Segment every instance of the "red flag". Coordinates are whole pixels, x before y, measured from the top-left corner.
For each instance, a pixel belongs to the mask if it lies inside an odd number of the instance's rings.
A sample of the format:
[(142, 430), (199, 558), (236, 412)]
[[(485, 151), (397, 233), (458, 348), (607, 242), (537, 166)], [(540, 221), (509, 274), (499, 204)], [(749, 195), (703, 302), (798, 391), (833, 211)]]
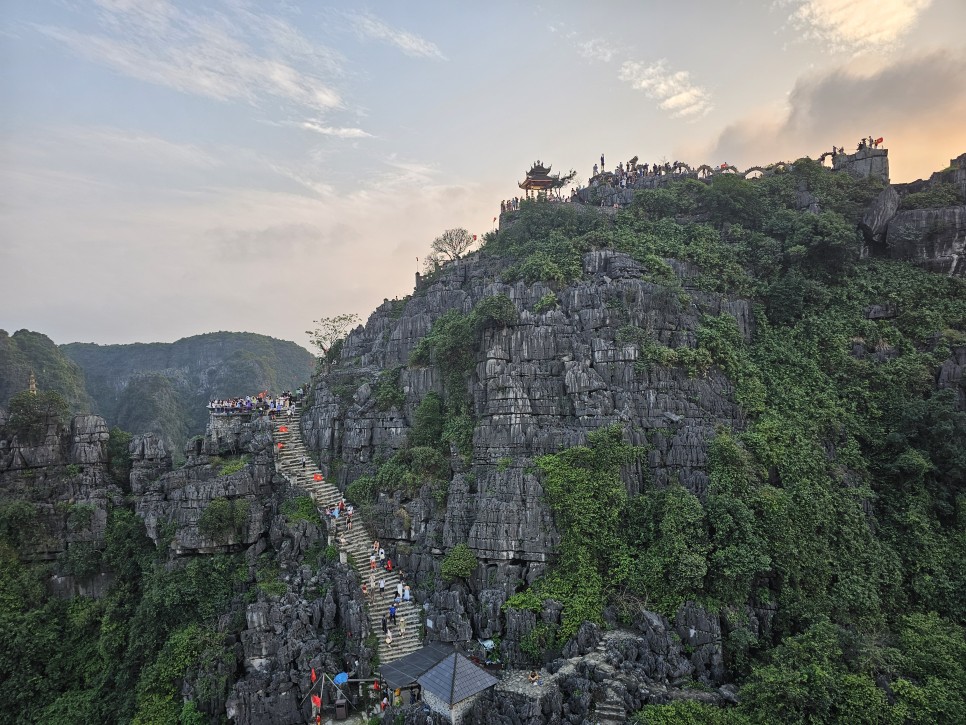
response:
[(317, 681), (317, 677), (316, 672), (314, 668), (312, 668), (311, 671), (311, 680), (313, 684)]
[(320, 696), (316, 695), (312, 695), (311, 698), (312, 703), (315, 707), (320, 708), (322, 703), (321, 698)]
[(723, 162), (720, 166), (721, 169), (724, 169), (728, 167), (728, 163), (726, 161), (724, 164)]
[(884, 140), (883, 137), (878, 137), (880, 138), (875, 139), (874, 143), (878, 145), (878, 144), (882, 144)]

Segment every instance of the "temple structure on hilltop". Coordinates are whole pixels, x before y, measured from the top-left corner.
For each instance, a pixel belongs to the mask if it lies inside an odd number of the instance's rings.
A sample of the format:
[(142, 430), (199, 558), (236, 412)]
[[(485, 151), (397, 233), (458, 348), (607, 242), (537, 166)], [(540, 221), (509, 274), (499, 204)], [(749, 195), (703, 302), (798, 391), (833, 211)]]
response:
[(531, 193), (535, 196), (545, 195), (554, 189), (559, 189), (562, 184), (559, 174), (550, 176), (550, 172), (553, 166), (545, 166), (538, 160), (532, 166), (530, 170), (526, 172), (526, 177), (523, 181), (518, 183), (519, 188), (525, 190), (527, 199), (531, 197)]

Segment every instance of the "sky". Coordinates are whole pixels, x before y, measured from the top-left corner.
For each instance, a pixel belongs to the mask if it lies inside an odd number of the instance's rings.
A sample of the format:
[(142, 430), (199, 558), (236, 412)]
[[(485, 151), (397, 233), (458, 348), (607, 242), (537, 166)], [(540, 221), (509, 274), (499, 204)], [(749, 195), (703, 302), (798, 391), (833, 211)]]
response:
[(219, 330), (258, 332), (307, 345), (314, 319), (352, 312), (364, 319), (385, 299), (407, 295), (433, 238), (457, 226), (479, 235), (493, 228), (501, 200), (519, 193), (517, 183), (536, 159), (586, 180), (602, 152), (609, 168), (637, 154), (642, 162), (671, 161), (748, 166), (821, 154), (833, 145), (854, 148), (859, 136), (884, 136), (894, 183), (927, 176), (966, 150), (966, 1), (957, 0), (625, 0), (541, 3), (387, 2), (328, 4), (306, 0), (0, 0), (0, 329), (41, 331), (57, 342), (121, 343), (163, 341)]

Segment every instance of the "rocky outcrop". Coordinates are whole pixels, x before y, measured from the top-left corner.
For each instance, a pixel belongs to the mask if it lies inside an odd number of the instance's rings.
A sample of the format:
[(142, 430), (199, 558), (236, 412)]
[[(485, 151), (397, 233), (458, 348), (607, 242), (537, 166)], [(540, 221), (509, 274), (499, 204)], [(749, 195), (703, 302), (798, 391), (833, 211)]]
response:
[(50, 591), (57, 596), (103, 596), (112, 580), (109, 573), (101, 571), (96, 560), (96, 552), (103, 548), (109, 508), (122, 504), (122, 493), (108, 472), (107, 442), (109, 435), (105, 421), (96, 415), (77, 415), (65, 427), (51, 422), (40, 441), (22, 440), (15, 436), (0, 436), (0, 503), (16, 514), (20, 530), (16, 537), (20, 541), (19, 554), (24, 561), (58, 561), (48, 580)]
[[(677, 479), (700, 496), (707, 486), (706, 448), (718, 425), (741, 429), (745, 418), (733, 400), (731, 383), (716, 368), (692, 377), (682, 368), (643, 364), (639, 344), (617, 333), (624, 328), (670, 347), (694, 346), (702, 315), (732, 315), (746, 339), (753, 333), (750, 306), (746, 301), (695, 289), (693, 268), (671, 261), (679, 284), (665, 287), (645, 280), (648, 270), (625, 254), (604, 249), (584, 255), (584, 279), (558, 292), (543, 284), (500, 283), (499, 266), (479, 254), (448, 266), (436, 281), (426, 284), (402, 307), (387, 302), (346, 339), (341, 359), (331, 373), (316, 380), (313, 404), (301, 418), (306, 444), (318, 451), (325, 472), (343, 487), (360, 476), (373, 473), (379, 463), (404, 446), (419, 402), (430, 392), (442, 393), (442, 376), (437, 367), (403, 367), (398, 375), (405, 402), (398, 408), (379, 410), (373, 394), (379, 371), (405, 365), (413, 348), (445, 310), (471, 311), (482, 299), (500, 294), (511, 299), (519, 315), (516, 324), (484, 330), (468, 388), (476, 421), (470, 458), (450, 457), (454, 474), (443, 501), (428, 488), (415, 494), (382, 496), (369, 513), (377, 538), (391, 545), (394, 558), (410, 578), (421, 601), (426, 601), (431, 638), (458, 641), (500, 632), (492, 604), (542, 575), (560, 540), (531, 464), (535, 457), (587, 442), (587, 432), (612, 424), (620, 425), (632, 443), (650, 446), (647, 462), (624, 471), (628, 490), (636, 495), (649, 480), (660, 486)], [(440, 556), (458, 543), (468, 543), (481, 564), (462, 591), (435, 592)], [(534, 310), (547, 295), (556, 297), (556, 306), (543, 312)]]
[[(899, 195), (892, 186), (886, 186), (864, 213), (859, 226), (865, 237), (867, 244), (878, 245), (885, 244), (886, 234), (890, 220), (894, 217), (899, 207), (900, 201)], [(867, 256), (867, 250), (863, 250), (863, 256)]]
[[(135, 509), (144, 522), (149, 537), (157, 544), (171, 536), (169, 546), (177, 555), (234, 551), (251, 546), (258, 538), (267, 534), (269, 512), (263, 504), (278, 489), (285, 489), (285, 479), (275, 473), (270, 424), (267, 420), (246, 424), (249, 430), (237, 434), (248, 443), (245, 448), (232, 446), (250, 464), (229, 475), (222, 474), (223, 459), (210, 460), (208, 450), (221, 451), (225, 436), (216, 438), (210, 435), (199, 448), (190, 442), (186, 447), (189, 464), (171, 471), (170, 457), (162, 441), (154, 434), (135, 437), (131, 442), (132, 464), (131, 487), (137, 497)], [(226, 502), (242, 520), (231, 530), (206, 531), (202, 523), (205, 512), (215, 501)]]
[(850, 154), (838, 154), (833, 159), (833, 170), (838, 171), (845, 171), (859, 178), (871, 178), (880, 180), (889, 184), (889, 174), (888, 150), (883, 148), (865, 148)]
[[(167, 547), (174, 566), (180, 557), (240, 552), (247, 564), (247, 602), (237, 600), (232, 610), (221, 614), (217, 627), (231, 656), (226, 662), (211, 664), (226, 671), (199, 673), (198, 678), (187, 678), (184, 693), (211, 714), (225, 713), (233, 723), (248, 724), (306, 722), (312, 710), (308, 698), (311, 669), (331, 674), (346, 670), (364, 678), (371, 675), (373, 652), (363, 643), (370, 633), (358, 580), (347, 565), (321, 560), (327, 538), (321, 521), (291, 520), (279, 512), (283, 501), (293, 493), (283, 475), (276, 473), (271, 422), (266, 419), (213, 418), (205, 438), (191, 441), (185, 447), (185, 466), (172, 470), (171, 454), (156, 435), (136, 436), (131, 443), (132, 468), (131, 485), (136, 510), (154, 544)], [(204, 525), (205, 513), (212, 505), (240, 513), (230, 528), (213, 531)], [(226, 454), (243, 455), (241, 470), (223, 475)], [(224, 682), (224, 692), (212, 694), (205, 682)]]
[[(667, 621), (652, 613), (645, 613), (641, 620), (642, 631), (619, 630), (603, 633), (591, 625), (585, 625), (583, 635), (587, 640), (587, 650), (567, 658), (554, 661), (543, 671), (541, 685), (531, 685), (523, 671), (506, 673), (500, 683), (478, 700), (464, 722), (479, 725), (541, 724), (568, 722), (626, 722), (634, 712), (649, 704), (662, 704), (679, 699), (697, 700), (711, 704), (721, 705), (734, 700), (733, 688), (698, 690), (684, 688), (692, 674), (692, 667), (684, 651), (687, 647), (679, 641)], [(418, 722), (411, 710), (404, 715), (408, 724)]]
[[(300, 562), (306, 550), (321, 542), (322, 532), (318, 525), (305, 523), (287, 524), (278, 517), (272, 524), (271, 544), (281, 565), (280, 580), (288, 591), (279, 597), (260, 598), (244, 610), (245, 627), (235, 636), (237, 654), (244, 672), (234, 684), (223, 707), (228, 718), (238, 725), (286, 724), (307, 721), (312, 708), (306, 697), (311, 685), (310, 674), (313, 667), (320, 673), (352, 672), (354, 677), (371, 676), (371, 653), (362, 642), (369, 633), (358, 584), (344, 565), (330, 565), (320, 569)], [(257, 565), (260, 547), (254, 547), (247, 553), (252, 566)]]
[(966, 205), (933, 209), (924, 209), (898, 212), (889, 223), (886, 241), (889, 256), (895, 259), (912, 262), (931, 271), (952, 276), (966, 276), (966, 261), (963, 256), (966, 251)]

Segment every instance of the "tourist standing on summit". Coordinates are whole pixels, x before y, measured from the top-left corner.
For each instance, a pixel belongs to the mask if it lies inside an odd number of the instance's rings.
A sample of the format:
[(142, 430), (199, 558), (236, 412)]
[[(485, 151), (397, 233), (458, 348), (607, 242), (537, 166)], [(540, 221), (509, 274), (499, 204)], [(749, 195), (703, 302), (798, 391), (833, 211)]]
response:
[(600, 157), (600, 166), (601, 172), (602, 174), (605, 169), (605, 157), (603, 153), (602, 153)]

